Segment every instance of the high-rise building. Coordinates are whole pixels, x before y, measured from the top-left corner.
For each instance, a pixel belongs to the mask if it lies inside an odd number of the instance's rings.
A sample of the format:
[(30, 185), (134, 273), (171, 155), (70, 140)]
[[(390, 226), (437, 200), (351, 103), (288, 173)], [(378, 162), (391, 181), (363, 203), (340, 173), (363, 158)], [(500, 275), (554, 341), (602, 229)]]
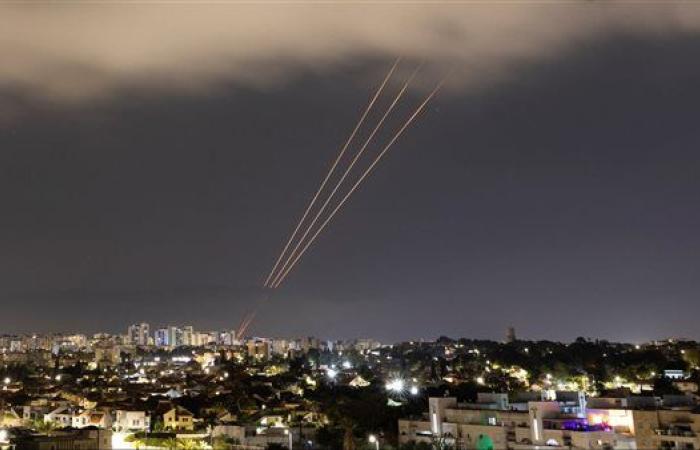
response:
[(234, 331), (228, 332), (219, 332), (217, 338), (217, 344), (222, 345), (233, 345), (235, 338), (235, 329)]
[(217, 333), (215, 332), (198, 332), (196, 333), (197, 337), (197, 345), (202, 346), (207, 345), (210, 343), (216, 343), (217, 337)]
[(157, 329), (154, 334), (154, 337), (155, 345), (160, 347), (164, 347), (169, 345), (168, 334), (168, 329), (164, 328), (160, 328), (162, 329)]
[(516, 337), (515, 330), (513, 326), (509, 326), (506, 331), (506, 343), (512, 343), (516, 341)]
[(196, 345), (195, 342), (195, 333), (193, 327), (194, 326), (184, 326), (181, 333), (182, 339), (182, 345), (188, 346), (192, 346)]
[(172, 348), (178, 347), (183, 345), (182, 338), (183, 333), (181, 329), (175, 326), (168, 326), (167, 331), (167, 345)]
[(270, 344), (267, 340), (259, 339), (251, 339), (246, 342), (247, 347), (248, 355), (252, 358), (259, 360), (267, 360), (270, 355)]
[(148, 323), (142, 323), (129, 326), (127, 334), (127, 340), (129, 344), (135, 345), (139, 345), (144, 346), (149, 344), (150, 327)]

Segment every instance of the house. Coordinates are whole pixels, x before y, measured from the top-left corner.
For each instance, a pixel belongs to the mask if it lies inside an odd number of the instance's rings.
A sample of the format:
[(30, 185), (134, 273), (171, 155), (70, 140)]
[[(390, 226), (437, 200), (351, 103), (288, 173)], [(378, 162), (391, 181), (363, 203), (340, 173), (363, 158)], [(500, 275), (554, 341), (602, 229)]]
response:
[(214, 426), (212, 430), (212, 438), (223, 437), (228, 438), (233, 440), (234, 442), (243, 443), (245, 439), (246, 435), (246, 431), (244, 426), (229, 424), (220, 424)]
[(366, 387), (370, 385), (371, 383), (363, 378), (362, 376), (358, 375), (352, 379), (348, 384), (349, 386), (354, 387)]
[(74, 414), (72, 418), (72, 427), (75, 428), (95, 427), (105, 429), (112, 427), (112, 422), (111, 415), (102, 411), (86, 410), (79, 413)]
[(194, 427), (194, 415), (186, 409), (180, 406), (176, 406), (163, 414), (163, 421), (164, 427), (165, 429), (193, 431)]
[(144, 411), (117, 410), (115, 415), (114, 428), (117, 431), (147, 431), (150, 427), (150, 416)]
[(165, 392), (165, 396), (170, 398), (171, 399), (175, 399), (179, 398), (183, 396), (183, 393), (177, 389), (173, 388), (172, 388)]
[(43, 420), (45, 415), (51, 412), (52, 408), (45, 404), (31, 404), (27, 405), (22, 405), (22, 417), (23, 421), (28, 422), (32, 421)]
[(260, 425), (267, 427), (285, 427), (285, 420), (283, 416), (277, 415), (267, 415), (262, 417), (259, 421)]
[(89, 398), (85, 395), (80, 394), (71, 392), (66, 390), (59, 390), (59, 397), (73, 404), (89, 410), (90, 409), (95, 409), (97, 406), (97, 402), (94, 400)]
[(60, 428), (67, 427), (71, 427), (73, 423), (73, 413), (68, 406), (61, 406), (57, 408), (44, 415), (44, 422), (53, 423), (56, 427)]

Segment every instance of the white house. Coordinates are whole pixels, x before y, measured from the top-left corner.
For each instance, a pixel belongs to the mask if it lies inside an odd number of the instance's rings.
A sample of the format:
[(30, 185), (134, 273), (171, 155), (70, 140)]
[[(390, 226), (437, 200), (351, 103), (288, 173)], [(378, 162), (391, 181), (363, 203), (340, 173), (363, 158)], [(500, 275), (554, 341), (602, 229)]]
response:
[(69, 407), (65, 406), (61, 406), (44, 415), (44, 422), (53, 423), (57, 427), (69, 427), (73, 425), (73, 414)]
[(116, 431), (144, 431), (150, 429), (150, 417), (146, 412), (142, 411), (116, 410), (115, 419), (113, 426)]
[(79, 413), (74, 414), (72, 418), (72, 424), (73, 428), (83, 428), (92, 426), (105, 429), (112, 427), (112, 422), (111, 415), (105, 412), (90, 410), (86, 410)]

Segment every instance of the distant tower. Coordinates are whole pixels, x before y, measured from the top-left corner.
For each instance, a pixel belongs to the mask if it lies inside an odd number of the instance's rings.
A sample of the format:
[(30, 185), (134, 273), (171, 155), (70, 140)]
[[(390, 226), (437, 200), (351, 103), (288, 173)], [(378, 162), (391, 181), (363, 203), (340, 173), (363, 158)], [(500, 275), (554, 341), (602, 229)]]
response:
[(512, 343), (516, 341), (516, 337), (515, 330), (513, 326), (509, 326), (506, 331), (506, 343)]

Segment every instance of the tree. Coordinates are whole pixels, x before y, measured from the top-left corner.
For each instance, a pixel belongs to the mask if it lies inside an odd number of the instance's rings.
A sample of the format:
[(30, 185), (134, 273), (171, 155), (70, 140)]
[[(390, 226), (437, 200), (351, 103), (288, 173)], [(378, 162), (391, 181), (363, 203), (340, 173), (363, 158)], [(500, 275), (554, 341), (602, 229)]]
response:
[(36, 430), (39, 434), (45, 434), (51, 436), (57, 428), (54, 422), (50, 421), (46, 421), (38, 419), (32, 423), (32, 428)]
[(667, 378), (662, 376), (657, 378), (654, 383), (654, 393), (659, 396), (668, 395), (678, 395), (682, 393), (676, 388), (671, 380)]
[(152, 421), (151, 426), (151, 431), (154, 432), (160, 432), (164, 430), (164, 426), (163, 422), (160, 418), (156, 418)]
[(194, 439), (177, 439), (177, 448), (184, 450), (196, 450), (203, 449), (204, 445), (202, 441)]
[(342, 431), (338, 428), (326, 425), (318, 429), (316, 435), (316, 439), (318, 443), (322, 448), (337, 449), (342, 447), (342, 443), (343, 437)]

